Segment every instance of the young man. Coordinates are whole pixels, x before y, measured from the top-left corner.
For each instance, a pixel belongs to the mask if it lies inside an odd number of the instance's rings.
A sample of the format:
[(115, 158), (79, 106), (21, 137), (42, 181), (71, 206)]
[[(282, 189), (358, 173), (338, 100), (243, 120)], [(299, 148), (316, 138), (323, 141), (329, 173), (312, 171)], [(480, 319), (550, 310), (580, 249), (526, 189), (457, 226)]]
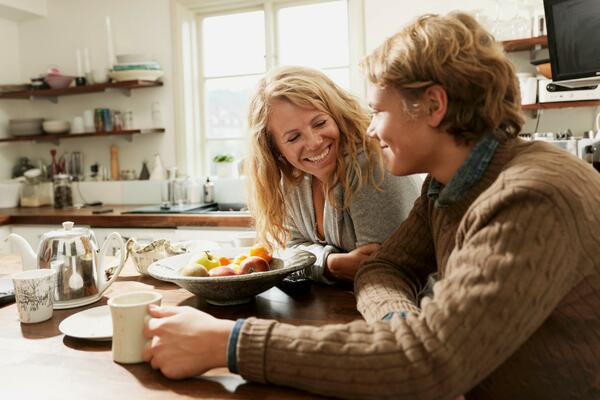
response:
[[(600, 244), (600, 175), (587, 165), (559, 149), (540, 142), (524, 142), (516, 137), (523, 123), (515, 71), (496, 42), (473, 18), (463, 14), (422, 17), (383, 43), (362, 64), (371, 84), (369, 101), (374, 113), (369, 133), (380, 142), (388, 170), (397, 175), (428, 172), (421, 196), (408, 218), (369, 260), (363, 263), (355, 278), (356, 301), (365, 321), (319, 327), (300, 327), (252, 318), (235, 322), (218, 320), (193, 309), (154, 309), (146, 334), (154, 339), (144, 355), (154, 367), (175, 378), (198, 374), (228, 362), (230, 369), (251, 380), (293, 386), (322, 394), (346, 398), (451, 399), (465, 392), (467, 398), (504, 399), (600, 399), (600, 259), (597, 255)], [(419, 293), (432, 273), (438, 274), (432, 293), (419, 302)]]

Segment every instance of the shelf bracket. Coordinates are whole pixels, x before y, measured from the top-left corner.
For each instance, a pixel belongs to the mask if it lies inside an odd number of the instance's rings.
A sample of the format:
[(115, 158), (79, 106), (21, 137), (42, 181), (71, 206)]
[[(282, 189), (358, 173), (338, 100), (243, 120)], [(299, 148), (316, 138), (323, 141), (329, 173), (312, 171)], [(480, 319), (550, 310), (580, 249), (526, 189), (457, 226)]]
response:
[(123, 95), (127, 97), (131, 97), (131, 89), (127, 88), (109, 87), (108, 88), (107, 86), (106, 91), (114, 91), (122, 93)]
[(59, 146), (60, 144), (60, 139), (56, 138), (51, 138), (53, 139), (45, 139), (41, 140), (39, 139), (35, 140), (35, 143), (50, 143), (56, 145), (54, 146)]
[(43, 99), (49, 101), (54, 104), (57, 104), (58, 102), (58, 97), (54, 96), (30, 96), (28, 100), (33, 101), (37, 99)]

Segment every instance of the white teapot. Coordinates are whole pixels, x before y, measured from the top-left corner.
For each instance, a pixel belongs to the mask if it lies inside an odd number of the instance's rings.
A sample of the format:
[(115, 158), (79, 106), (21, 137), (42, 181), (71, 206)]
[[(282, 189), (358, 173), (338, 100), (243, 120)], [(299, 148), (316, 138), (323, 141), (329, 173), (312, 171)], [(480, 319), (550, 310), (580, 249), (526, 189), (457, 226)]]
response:
[[(47, 268), (56, 271), (56, 284), (54, 294), (54, 309), (60, 309), (77, 307), (93, 303), (101, 298), (103, 293), (115, 280), (124, 266), (126, 253), (125, 243), (120, 235), (114, 231), (107, 238), (101, 249), (98, 248), (97, 241), (91, 229), (80, 227), (75, 228), (73, 222), (63, 222), (63, 229), (47, 232), (42, 235), (37, 254), (33, 250), (27, 241), (17, 234), (10, 234), (7, 239), (19, 250), (22, 258), (24, 270), (40, 268)], [(107, 279), (106, 252), (111, 241), (118, 241), (121, 251), (117, 266), (111, 278)]]

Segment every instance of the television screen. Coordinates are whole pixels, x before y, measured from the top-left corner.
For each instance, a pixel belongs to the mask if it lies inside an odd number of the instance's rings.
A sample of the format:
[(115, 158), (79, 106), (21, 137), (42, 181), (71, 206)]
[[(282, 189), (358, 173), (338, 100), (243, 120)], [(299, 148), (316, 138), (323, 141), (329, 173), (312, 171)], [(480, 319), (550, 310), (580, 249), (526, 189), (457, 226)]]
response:
[(547, 22), (549, 54), (552, 66), (553, 81), (576, 80), (581, 80), (581, 85), (576, 82), (571, 86), (589, 85), (588, 78), (600, 80), (600, 0), (544, 0), (545, 11)]

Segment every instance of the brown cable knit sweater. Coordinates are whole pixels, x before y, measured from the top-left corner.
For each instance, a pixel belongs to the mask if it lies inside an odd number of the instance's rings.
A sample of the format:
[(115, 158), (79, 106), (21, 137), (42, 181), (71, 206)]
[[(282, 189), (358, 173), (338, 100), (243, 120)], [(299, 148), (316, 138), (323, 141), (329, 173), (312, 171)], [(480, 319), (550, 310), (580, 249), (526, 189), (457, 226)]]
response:
[[(366, 321), (319, 327), (295, 326), (251, 318), (244, 322), (237, 345), (237, 366), (244, 377), (251, 380), (291, 386), (330, 396), (363, 399), (452, 399), (464, 392), (471, 399), (600, 399), (600, 175), (589, 166), (549, 144), (510, 139), (501, 143), (481, 180), (456, 204), (448, 208), (437, 208), (424, 192), (407, 219), (384, 244), (381, 250), (361, 268), (356, 277), (355, 288), (359, 309)], [(434, 285), (433, 296), (417, 304), (417, 291), (429, 274), (437, 271), (441, 279)], [(407, 318), (395, 317), (389, 322), (380, 319), (390, 311), (410, 311)]]

